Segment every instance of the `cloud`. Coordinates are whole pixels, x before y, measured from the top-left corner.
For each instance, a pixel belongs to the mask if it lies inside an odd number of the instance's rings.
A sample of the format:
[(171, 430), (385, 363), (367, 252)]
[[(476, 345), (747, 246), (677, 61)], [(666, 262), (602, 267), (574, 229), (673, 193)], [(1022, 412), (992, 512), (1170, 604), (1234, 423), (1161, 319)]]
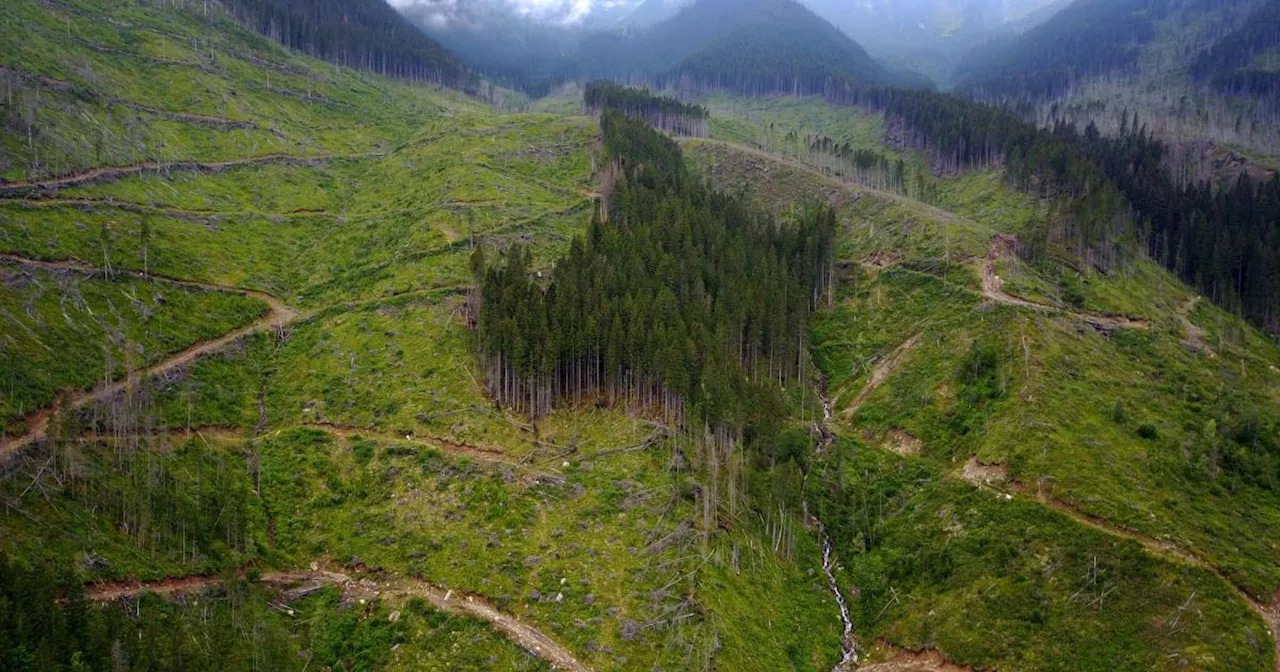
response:
[(430, 24), (442, 28), (450, 23), (461, 20), (467, 23), (475, 23), (478, 17), (499, 13), (509, 13), (524, 18), (550, 23), (566, 25), (579, 23), (589, 15), (595, 3), (610, 6), (617, 4), (619, 0), (387, 0), (394, 6), (401, 9), (411, 9), (423, 16)]

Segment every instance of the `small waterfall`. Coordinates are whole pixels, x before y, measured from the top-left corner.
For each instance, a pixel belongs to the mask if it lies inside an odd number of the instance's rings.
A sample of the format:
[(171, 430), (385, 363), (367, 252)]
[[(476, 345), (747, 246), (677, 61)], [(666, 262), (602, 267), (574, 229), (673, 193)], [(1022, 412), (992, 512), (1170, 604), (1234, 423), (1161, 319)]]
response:
[[(844, 597), (838, 586), (833, 569), (834, 564), (832, 544), (820, 519), (815, 515), (810, 515), (807, 503), (807, 472), (802, 479), (802, 499), (803, 515), (816, 528), (822, 544), (823, 552), (822, 568), (830, 588), (838, 604), (843, 625), (843, 631), (841, 640), (842, 658), (833, 668), (833, 672), (851, 672), (856, 668), (859, 658), (851, 613)], [(831, 416), (831, 402), (826, 393), (825, 377), (822, 381), (823, 422), (816, 427), (817, 451), (820, 454), (835, 441), (835, 436), (828, 426)]]
[(844, 598), (838, 586), (833, 572), (832, 549), (831, 542), (820, 521), (814, 518), (823, 544), (823, 570), (827, 578), (830, 588), (838, 603), (843, 623), (842, 646), (842, 660), (833, 667), (833, 672), (849, 672), (855, 668), (859, 659), (851, 614)]

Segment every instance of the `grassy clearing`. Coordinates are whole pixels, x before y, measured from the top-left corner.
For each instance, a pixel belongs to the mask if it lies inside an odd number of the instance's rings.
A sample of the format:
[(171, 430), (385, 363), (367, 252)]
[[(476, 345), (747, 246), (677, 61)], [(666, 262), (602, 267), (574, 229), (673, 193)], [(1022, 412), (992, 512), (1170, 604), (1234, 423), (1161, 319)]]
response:
[(805, 153), (804, 141), (806, 137), (823, 134), (840, 144), (849, 143), (858, 147), (879, 147), (884, 137), (883, 117), (850, 107), (833, 106), (820, 99), (791, 98), (749, 99), (717, 92), (691, 101), (711, 111), (711, 138), (733, 142), (792, 156), (799, 156)]
[(1275, 664), (1265, 624), (1219, 579), (1208, 572), (1152, 558), (1140, 545), (1080, 526), (1039, 504), (952, 481), (933, 463), (843, 442), (818, 488), (844, 496), (825, 496), (820, 509), (829, 529), (848, 541), (840, 546), (848, 581), (860, 589), (853, 608), (864, 642), (879, 636), (911, 649), (938, 648), (953, 662), (1004, 669), (1174, 669), (1271, 670)]
[(924, 332), (925, 338), (896, 374), (870, 397), (849, 427), (866, 438), (900, 428), (923, 441), (925, 456), (947, 465), (976, 454), (984, 461), (1007, 464), (1011, 478), (1094, 515), (1192, 550), (1264, 601), (1280, 586), (1280, 578), (1271, 562), (1280, 539), (1266, 531), (1274, 528), (1280, 508), (1273, 489), (1274, 411), (1277, 349), (1235, 321), (1242, 337), (1215, 360), (1185, 346), (1182, 326), (1167, 308), (1149, 331), (1121, 330), (1108, 337), (1075, 320), (1005, 307), (982, 309), (973, 297), (959, 296), (938, 279), (893, 269), (852, 284), (848, 297), (816, 323), (817, 360), (830, 377), (837, 409), (861, 389), (871, 364), (913, 333)]
[(264, 302), (235, 293), (198, 290), (132, 279), (90, 279), (74, 273), (62, 273), (0, 265), (0, 317), (5, 325), (0, 354), (0, 421), (11, 424), (34, 410), (49, 405), (58, 391), (86, 389), (104, 379), (115, 379), (199, 341), (218, 336), (250, 322), (267, 311)]
[[(512, 614), (546, 626), (555, 637), (599, 667), (684, 666), (710, 652), (712, 632), (729, 631), (747, 603), (732, 588), (745, 585), (726, 569), (703, 569), (692, 527), (693, 502), (683, 497), (687, 486), (665, 472), (669, 455), (661, 446), (648, 452), (615, 453), (602, 460), (586, 459), (641, 434), (633, 422), (611, 414), (592, 414), (590, 423), (566, 415), (552, 419), (545, 442), (580, 446), (561, 484), (532, 485), (512, 478), (503, 468), (448, 461), (442, 455), (403, 444), (371, 439), (336, 441), (322, 432), (290, 431), (263, 443), (265, 508), (276, 524), (278, 549), (301, 558), (327, 555), (345, 561), (357, 555), (362, 562), (425, 577), (452, 588), (483, 593)], [(803, 580), (797, 565), (757, 556), (743, 561), (773, 567), (751, 591), (779, 607), (779, 622), (765, 630), (814, 656), (817, 651), (837, 651), (831, 617), (803, 606), (821, 603), (818, 579)], [(774, 669), (758, 654), (756, 641), (717, 641), (751, 669)], [(825, 637), (811, 631), (788, 635), (788, 618), (825, 624)], [(807, 587), (798, 597), (788, 592), (798, 583)]]
[(183, 159), (214, 161), (278, 153), (301, 155), (366, 152), (378, 146), (388, 150), (415, 129), (415, 120), (466, 109), (477, 110), (481, 106), (451, 93), (387, 82), (291, 54), (268, 40), (241, 30), (216, 10), (206, 17), (198, 8), (154, 11), (141, 4), (75, 0), (53, 4), (22, 0), (0, 9), (0, 25), (15, 27), (0, 32), (0, 66), (9, 70), (2, 113), (11, 131), (3, 134), (4, 160), (0, 175), (13, 181), (76, 172), (92, 166)]

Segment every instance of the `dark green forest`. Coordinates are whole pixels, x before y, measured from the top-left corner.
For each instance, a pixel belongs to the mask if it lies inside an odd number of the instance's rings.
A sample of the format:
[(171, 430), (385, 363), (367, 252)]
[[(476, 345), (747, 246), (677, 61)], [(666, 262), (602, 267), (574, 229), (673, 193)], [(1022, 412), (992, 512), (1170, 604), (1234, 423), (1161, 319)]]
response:
[(1137, 216), (1146, 253), (1215, 302), (1274, 332), (1280, 330), (1280, 174), (1261, 184), (1243, 173), (1235, 183), (1218, 188), (1208, 182), (1181, 186), (1173, 178), (1164, 159), (1169, 149), (1140, 124), (1135, 117), (1131, 124), (1126, 123), (1120, 138), (1105, 138), (1091, 125), (1081, 136), (1072, 125), (1058, 125), (1054, 134), (1079, 144), (1124, 193)]
[(683, 103), (670, 97), (655, 95), (646, 89), (622, 86), (608, 81), (592, 81), (585, 86), (583, 98), (584, 105), (591, 114), (600, 116), (606, 108), (619, 111), (627, 116), (639, 119), (660, 130), (678, 135), (698, 137), (706, 135), (709, 112), (701, 106)]
[(744, 427), (771, 422), (782, 386), (807, 380), (808, 317), (833, 285), (834, 215), (822, 209), (785, 225), (751, 212), (740, 198), (715, 193), (687, 177), (678, 145), (639, 122), (610, 109), (602, 117), (606, 152), (622, 166), (622, 175), (607, 205), (595, 218), (586, 239), (577, 239), (544, 283), (532, 271), (527, 251), (515, 250), (502, 265), (488, 266), (479, 251), (473, 265), (483, 284), (477, 338), (489, 388), (501, 403), (537, 417), (560, 404), (602, 403), (625, 406), (677, 424)]
[(390, 623), (376, 604), (344, 605), (336, 588), (326, 588), (283, 606), (278, 591), (255, 582), (252, 578), (229, 575), (206, 590), (175, 600), (149, 593), (100, 604), (89, 601), (77, 576), (68, 568), (48, 563), (26, 567), (0, 553), (0, 670), (19, 672), (36, 671), (146, 670), (183, 672), (201, 670), (372, 670), (382, 668), (390, 648), (407, 640), (407, 620), (415, 617), (435, 624), (454, 618), (431, 610), (422, 600), (409, 601), (406, 619)]
[(1156, 23), (1170, 12), (1169, 0), (1083, 0), (1069, 5), (1051, 20), (1006, 43), (973, 52), (959, 66), (960, 81), (957, 87), (957, 93), (984, 100), (1035, 99), (1055, 97), (1065, 92), (1075, 81), (1128, 67), (1137, 59), (1140, 46), (1156, 38)]
[(429, 38), (382, 0), (230, 0), (226, 6), (238, 20), (260, 33), (288, 47), (334, 63), (387, 76), (459, 87), (465, 80), (465, 68), (450, 52)]
[(687, 90), (712, 90), (727, 89), (747, 95), (824, 95), (857, 87), (890, 84), (929, 86), (927, 79), (893, 75), (872, 59), (860, 46), (838, 30), (807, 11), (797, 7), (786, 19), (772, 22), (753, 22), (718, 38), (658, 78), (659, 83)]
[(1217, 91), (1231, 95), (1250, 95), (1271, 101), (1273, 110), (1280, 106), (1276, 101), (1280, 100), (1280, 69), (1259, 67), (1254, 61), (1259, 55), (1280, 46), (1280, 0), (1271, 0), (1254, 11), (1240, 28), (1230, 33), (1211, 48), (1200, 54), (1192, 64), (1192, 73), (1198, 80), (1210, 83)]

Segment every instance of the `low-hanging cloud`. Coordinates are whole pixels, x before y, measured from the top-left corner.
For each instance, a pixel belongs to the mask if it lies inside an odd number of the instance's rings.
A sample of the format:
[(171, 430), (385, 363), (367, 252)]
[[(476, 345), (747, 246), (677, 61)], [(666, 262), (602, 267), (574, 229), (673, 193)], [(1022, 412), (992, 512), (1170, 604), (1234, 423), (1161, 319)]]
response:
[(388, 0), (392, 5), (403, 10), (410, 10), (424, 18), (428, 23), (441, 28), (456, 22), (471, 24), (482, 23), (485, 17), (500, 15), (512, 15), (544, 22), (569, 25), (579, 23), (590, 14), (594, 5), (608, 6), (618, 4), (618, 0)]

